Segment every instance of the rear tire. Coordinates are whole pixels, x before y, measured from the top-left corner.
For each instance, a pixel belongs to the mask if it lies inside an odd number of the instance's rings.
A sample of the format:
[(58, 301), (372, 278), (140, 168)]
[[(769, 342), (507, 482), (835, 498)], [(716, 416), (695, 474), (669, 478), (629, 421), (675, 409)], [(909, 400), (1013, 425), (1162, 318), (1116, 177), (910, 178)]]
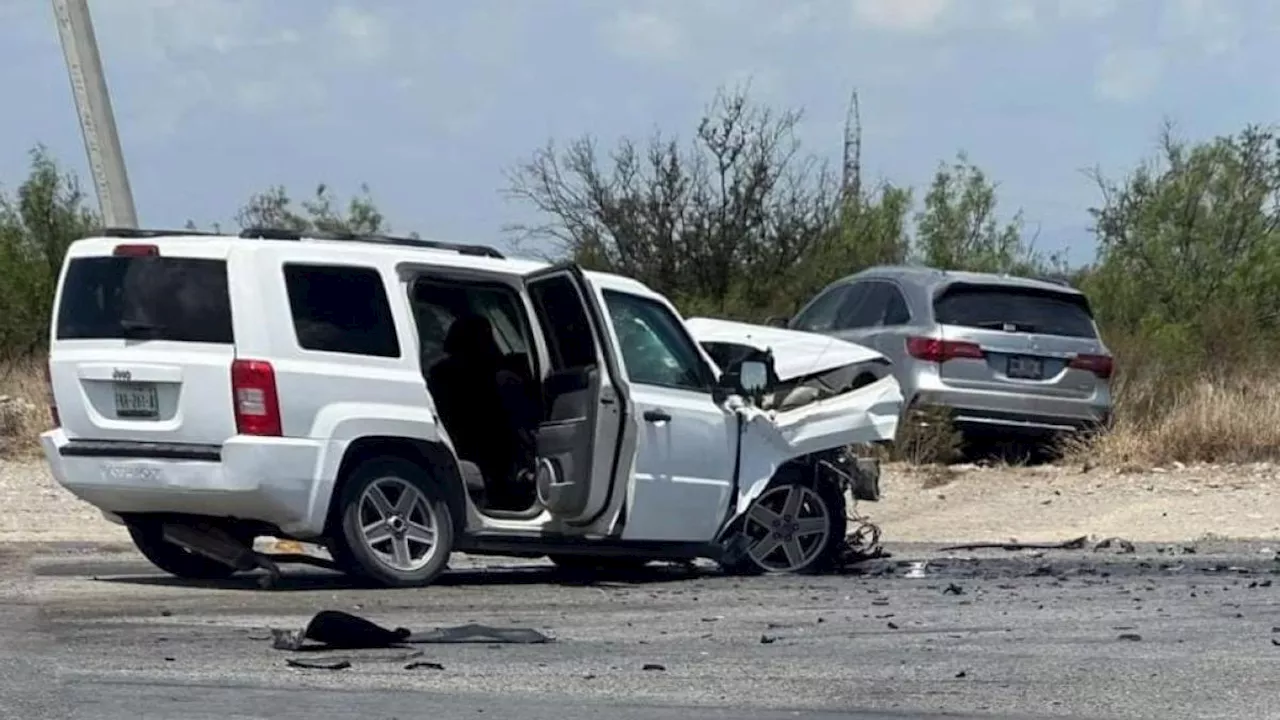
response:
[(406, 459), (394, 456), (383, 456), (364, 461), (352, 471), (336, 500), (339, 513), (330, 546), (335, 559), (348, 573), (383, 587), (418, 587), (430, 584), (446, 567), (454, 542), (454, 525), (448, 502), (441, 488), (422, 467)]
[(134, 544), (147, 560), (162, 571), (179, 578), (191, 580), (225, 580), (238, 572), (235, 568), (190, 551), (165, 539), (160, 525), (142, 525), (130, 523), (128, 529)]

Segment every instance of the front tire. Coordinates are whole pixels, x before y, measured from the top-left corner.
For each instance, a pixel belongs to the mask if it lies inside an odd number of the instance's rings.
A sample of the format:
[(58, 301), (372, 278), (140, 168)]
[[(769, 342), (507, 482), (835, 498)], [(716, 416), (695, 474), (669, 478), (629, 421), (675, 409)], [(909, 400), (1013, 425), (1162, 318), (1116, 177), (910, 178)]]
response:
[(726, 563), (725, 570), (735, 574), (816, 574), (830, 569), (835, 565), (845, 540), (847, 521), (844, 497), (833, 484), (826, 482), (810, 484), (796, 477), (783, 479), (765, 490), (751, 505), (743, 517), (739, 530), (741, 547), (739, 556)]
[(190, 551), (165, 539), (162, 526), (156, 523), (148, 524), (129, 523), (127, 527), (134, 544), (147, 560), (162, 571), (179, 578), (190, 580), (226, 580), (237, 572), (235, 568), (220, 562)]
[(430, 584), (446, 567), (454, 543), (454, 525), (448, 502), (441, 488), (421, 466), (402, 458), (386, 455), (363, 462), (352, 471), (338, 499), (339, 521), (331, 546), (336, 559), (349, 573), (384, 587), (418, 587)]

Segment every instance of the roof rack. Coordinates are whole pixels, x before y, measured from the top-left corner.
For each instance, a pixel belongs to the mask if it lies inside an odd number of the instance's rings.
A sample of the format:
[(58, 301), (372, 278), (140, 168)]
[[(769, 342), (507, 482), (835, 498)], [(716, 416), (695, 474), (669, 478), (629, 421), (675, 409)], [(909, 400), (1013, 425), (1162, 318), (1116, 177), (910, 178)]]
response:
[(105, 227), (91, 233), (91, 237), (119, 238), (124, 239), (145, 239), (169, 236), (217, 236), (221, 233), (188, 229), (175, 230), (134, 228), (128, 227)]
[(238, 236), (247, 239), (260, 239), (300, 241), (304, 239), (361, 242), (452, 251), (459, 254), (504, 259), (504, 255), (494, 248), (482, 245), (452, 243), (408, 237), (329, 231), (300, 231), (282, 228), (260, 227), (245, 228)]

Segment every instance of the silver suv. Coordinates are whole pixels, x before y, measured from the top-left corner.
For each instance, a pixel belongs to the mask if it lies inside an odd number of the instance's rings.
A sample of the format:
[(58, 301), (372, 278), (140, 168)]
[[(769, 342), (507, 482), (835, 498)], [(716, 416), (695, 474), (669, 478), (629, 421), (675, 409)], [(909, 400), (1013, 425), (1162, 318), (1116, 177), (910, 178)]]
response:
[(916, 266), (886, 266), (870, 268), (830, 284), (785, 324), (792, 329), (828, 334), (878, 350), (893, 362), (907, 408), (941, 407), (950, 413), (958, 429), (968, 436), (979, 434), (1056, 436), (1109, 424), (1111, 413), (1110, 379), (1114, 370), (1111, 354), (1101, 340), (1086, 296), (1077, 290), (1057, 282), (994, 274), (946, 271)]

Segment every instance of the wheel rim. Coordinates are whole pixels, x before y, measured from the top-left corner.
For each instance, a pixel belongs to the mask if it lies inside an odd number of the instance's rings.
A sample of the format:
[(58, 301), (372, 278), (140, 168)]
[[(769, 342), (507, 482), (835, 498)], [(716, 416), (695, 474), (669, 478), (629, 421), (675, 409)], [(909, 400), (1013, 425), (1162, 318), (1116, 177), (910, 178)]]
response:
[(359, 499), (358, 512), (361, 539), (378, 561), (395, 570), (410, 572), (424, 568), (435, 556), (438, 547), (437, 534), (439, 519), (423, 493), (411, 483), (399, 477), (384, 477), (371, 482)]
[(772, 572), (789, 572), (805, 567), (817, 558), (826, 544), (831, 531), (831, 525), (827, 504), (818, 493), (803, 485), (783, 485), (768, 490), (753, 503), (746, 516), (744, 530), (747, 537), (747, 553), (751, 560), (762, 569)]

